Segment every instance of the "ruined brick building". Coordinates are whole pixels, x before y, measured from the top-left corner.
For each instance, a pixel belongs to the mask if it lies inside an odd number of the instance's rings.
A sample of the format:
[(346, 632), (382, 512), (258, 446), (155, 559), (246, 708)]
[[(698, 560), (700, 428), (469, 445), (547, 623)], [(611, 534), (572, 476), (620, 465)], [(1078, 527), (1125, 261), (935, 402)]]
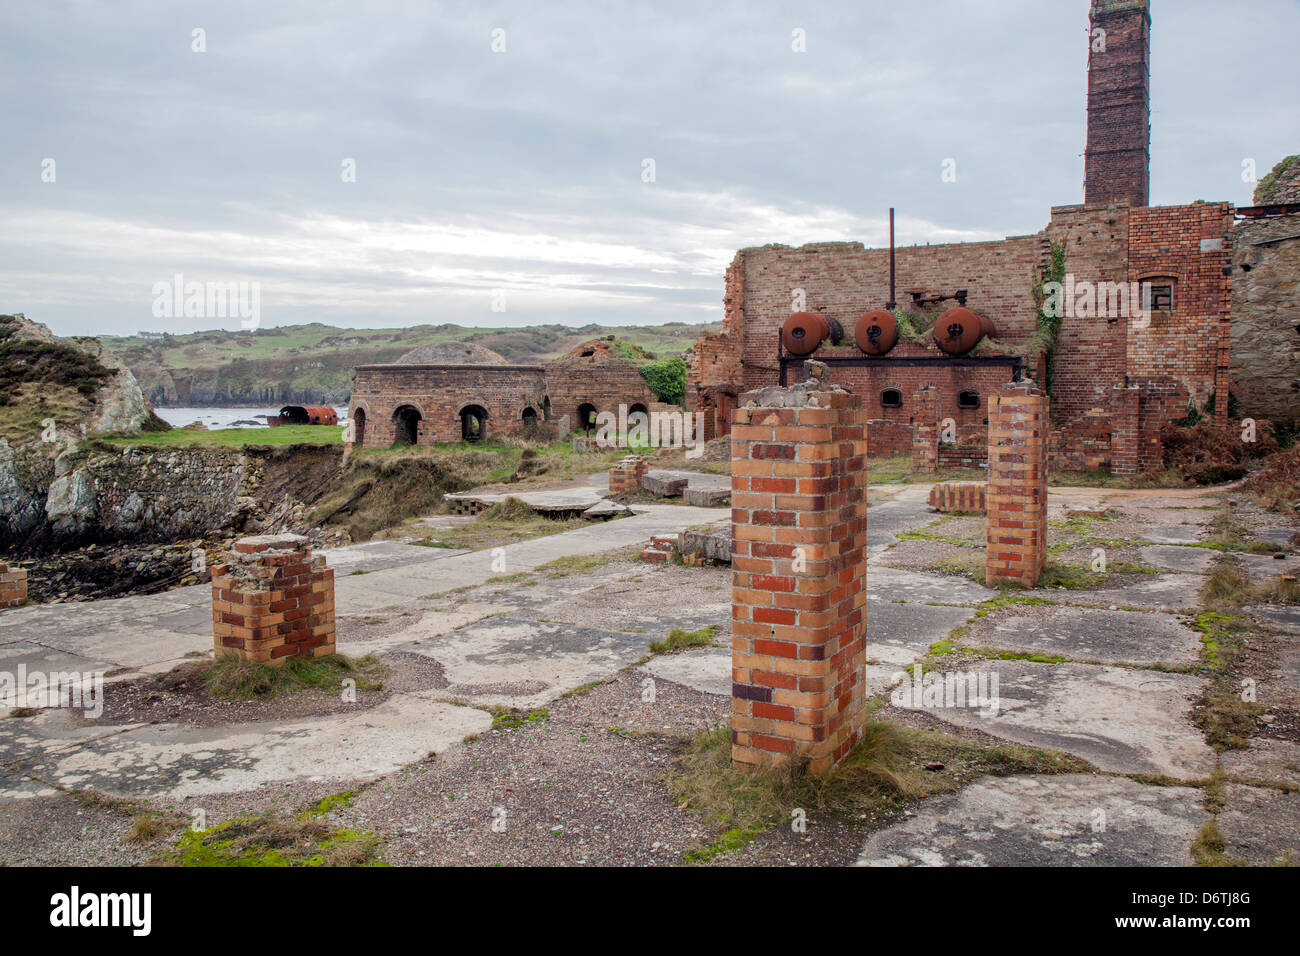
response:
[(481, 439), (518, 433), (532, 426), (556, 432), (582, 428), (602, 411), (616, 412), (621, 403), (631, 412), (647, 412), (658, 402), (633, 361), (623, 356), (607, 339), (586, 342), (547, 365), (512, 365), (490, 350), (472, 345), (422, 347), (402, 356), (396, 363), (356, 367), (349, 409), (356, 445), (385, 448), (394, 443), (423, 444)]
[[(1038, 233), (993, 241), (896, 249), (896, 288), (891, 285), (891, 253), (851, 241), (740, 249), (725, 274), (723, 332), (701, 335), (689, 357), (688, 406), (704, 413), (707, 438), (726, 434), (738, 396), (746, 390), (801, 378), (801, 364), (780, 346), (783, 328), (794, 312), (818, 314), (844, 330), (839, 344), (828, 337), (812, 355), (831, 366), (831, 379), (863, 397), (869, 412), (872, 454), (908, 452), (942, 434), (929, 456), (940, 464), (981, 463), (986, 453), (987, 395), (1022, 374), (1050, 387), (1054, 466), (1134, 473), (1161, 464), (1160, 428), (1194, 409), (1226, 421), (1230, 381), (1236, 380), (1243, 413), (1298, 418), (1300, 383), (1279, 400), (1276, 375), (1233, 366), (1231, 349), (1280, 350), (1293, 373), (1300, 358), (1295, 296), (1296, 217), (1283, 205), (1237, 210), (1227, 201), (1156, 207), (1148, 206), (1150, 0), (1092, 0), (1089, 51), (1084, 203), (1051, 208), (1049, 224)], [(926, 335), (901, 335), (887, 354), (865, 355), (854, 343), (854, 329), (863, 313), (891, 306), (911, 330), (935, 324), (939, 307), (961, 303), (992, 322), (978, 347), (952, 356)], [(1232, 310), (1253, 304), (1234, 293), (1234, 218), (1261, 216), (1248, 251), (1237, 249), (1238, 268), (1257, 269), (1247, 284), (1268, 311), (1232, 328)], [(1045, 334), (1039, 282), (1062, 280), (1069, 308)], [(1124, 301), (1080, 295), (1076, 306), (1071, 290), (1140, 289), (1144, 315), (1131, 314)]]

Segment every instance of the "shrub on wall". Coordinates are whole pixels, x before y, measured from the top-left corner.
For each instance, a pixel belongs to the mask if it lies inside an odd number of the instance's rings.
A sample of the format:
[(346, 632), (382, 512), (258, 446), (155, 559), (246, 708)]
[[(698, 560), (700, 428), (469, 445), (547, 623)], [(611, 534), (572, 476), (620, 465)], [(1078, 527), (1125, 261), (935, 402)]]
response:
[(688, 368), (684, 360), (678, 355), (643, 364), (638, 370), (651, 389), (662, 402), (679, 405), (683, 402), (686, 388)]

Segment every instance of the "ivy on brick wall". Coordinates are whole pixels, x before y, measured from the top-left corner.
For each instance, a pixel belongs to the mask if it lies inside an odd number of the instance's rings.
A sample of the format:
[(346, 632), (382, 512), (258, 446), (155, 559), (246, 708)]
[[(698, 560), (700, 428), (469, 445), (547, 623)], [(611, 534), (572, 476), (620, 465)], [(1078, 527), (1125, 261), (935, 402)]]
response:
[(673, 356), (642, 364), (638, 370), (650, 388), (662, 402), (679, 405), (684, 401), (688, 370), (685, 362), (680, 356)]
[(1046, 381), (1040, 384), (1050, 395), (1053, 357), (1059, 334), (1062, 316), (1049, 314), (1045, 308), (1046, 295), (1043, 289), (1048, 282), (1064, 283), (1066, 274), (1066, 242), (1052, 243), (1050, 249), (1050, 261), (1045, 272), (1041, 272), (1035, 267), (1032, 274), (1031, 290), (1038, 312), (1038, 330), (1026, 345), (1025, 354), (1026, 364), (1032, 372), (1038, 355), (1046, 355)]

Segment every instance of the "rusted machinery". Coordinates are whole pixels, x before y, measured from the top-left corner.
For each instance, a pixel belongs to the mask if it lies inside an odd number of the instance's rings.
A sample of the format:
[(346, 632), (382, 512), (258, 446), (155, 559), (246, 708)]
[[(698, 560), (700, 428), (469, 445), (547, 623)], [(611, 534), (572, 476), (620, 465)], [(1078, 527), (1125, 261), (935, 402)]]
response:
[(267, 424), (271, 426), (286, 425), (338, 425), (338, 419), (337, 412), (330, 406), (284, 406), (277, 416), (266, 416)]
[[(995, 329), (990, 319), (962, 305), (947, 310), (937, 320), (932, 331), (932, 336), (937, 346), (948, 355), (964, 355), (986, 337), (994, 337)], [(797, 312), (789, 316), (782, 326), (780, 339), (783, 352), (800, 357), (811, 355), (825, 341), (838, 346), (843, 340), (843, 328), (836, 319), (814, 312)], [(854, 341), (859, 350), (870, 356), (884, 356), (894, 348), (899, 338), (898, 318), (886, 309), (875, 309), (866, 312), (858, 319), (854, 331)]]

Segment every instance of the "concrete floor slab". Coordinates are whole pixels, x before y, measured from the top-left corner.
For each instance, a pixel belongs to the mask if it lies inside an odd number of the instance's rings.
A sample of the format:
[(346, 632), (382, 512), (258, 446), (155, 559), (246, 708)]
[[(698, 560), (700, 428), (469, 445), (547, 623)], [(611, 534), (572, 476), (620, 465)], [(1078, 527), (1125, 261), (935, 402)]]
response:
[(1300, 606), (1270, 605), (1252, 605), (1243, 609), (1268, 626), (1290, 634), (1300, 634)]
[(439, 661), (450, 684), (443, 693), (446, 698), (468, 699), (482, 706), (540, 707), (570, 689), (609, 675), (648, 653), (647, 635), (572, 626), (505, 615), (492, 617), (435, 638), (424, 639), (403, 647), (404, 651), (420, 654)]
[(918, 572), (895, 568), (869, 561), (867, 572), (867, 593), (889, 600), (901, 600), (913, 604), (929, 603), (974, 606), (997, 596), (998, 592), (962, 577)]
[(976, 621), (962, 643), (967, 646), (1034, 652), (1039, 654), (1105, 662), (1188, 664), (1198, 661), (1201, 645), (1200, 634), (1168, 613), (1127, 611), (1048, 605), (1018, 606)]
[(1213, 768), (1215, 755), (1186, 716), (1205, 682), (1201, 677), (1087, 664), (1042, 664), (1025, 661), (992, 661), (978, 670), (998, 677), (998, 708), (993, 716), (975, 708), (935, 707), (923, 708), (941, 720), (1031, 746), (1057, 749), (1076, 755), (1101, 769), (1123, 773), (1158, 773), (1186, 779), (1202, 778)]
[(732, 689), (731, 651), (724, 648), (709, 648), (668, 655), (658, 655), (640, 667), (656, 678), (680, 684), (702, 692), (721, 696), (730, 697)]
[(1211, 549), (1173, 545), (1152, 545), (1141, 548), (1139, 552), (1140, 560), (1144, 563), (1163, 570), (1195, 574), (1208, 573), (1218, 552)]
[(1263, 781), (1286, 784), (1293, 787), (1300, 787), (1300, 743), (1289, 740), (1255, 736), (1249, 739), (1249, 746), (1243, 750), (1230, 750), (1219, 755), (1224, 772), (1231, 776), (1248, 780)]
[(981, 779), (958, 793), (925, 800), (913, 816), (870, 837), (856, 864), (862, 866), (1190, 866), (1189, 846), (1208, 815), (1200, 807), (1201, 792), (1194, 788), (1145, 786), (1123, 778), (1075, 774), (1056, 776), (1024, 776)]
[(78, 745), (51, 749), (36, 725), (8, 742), (27, 751), (18, 764), (19, 770), (67, 787), (91, 788), (119, 796), (179, 798), (250, 790), (270, 782), (288, 780), (354, 780), (381, 776), (490, 727), (491, 716), (482, 710), (436, 702), (417, 695), (400, 694), (373, 708), (322, 720), (268, 722), (213, 729), (157, 724), (106, 733)]
[(1158, 524), (1151, 525), (1144, 530), (1142, 534), (1143, 539), (1155, 544), (1185, 544), (1198, 541), (1205, 528), (1204, 524)]
[(1142, 580), (1122, 587), (1093, 590), (1082, 590), (1059, 588), (1041, 588), (1034, 590), (1033, 595), (1050, 601), (1071, 604), (1081, 603), (1111, 605), (1118, 608), (1133, 607), (1172, 611), (1192, 610), (1198, 606), (1198, 594), (1205, 580), (1201, 575), (1171, 573), (1158, 575), (1144, 575)]
[(1227, 856), (1258, 866), (1274, 865), (1283, 862), (1300, 866), (1300, 793), (1288, 793), (1275, 789), (1231, 784), (1226, 789), (1226, 801), (1217, 821), (1226, 843), (1224, 852)]

